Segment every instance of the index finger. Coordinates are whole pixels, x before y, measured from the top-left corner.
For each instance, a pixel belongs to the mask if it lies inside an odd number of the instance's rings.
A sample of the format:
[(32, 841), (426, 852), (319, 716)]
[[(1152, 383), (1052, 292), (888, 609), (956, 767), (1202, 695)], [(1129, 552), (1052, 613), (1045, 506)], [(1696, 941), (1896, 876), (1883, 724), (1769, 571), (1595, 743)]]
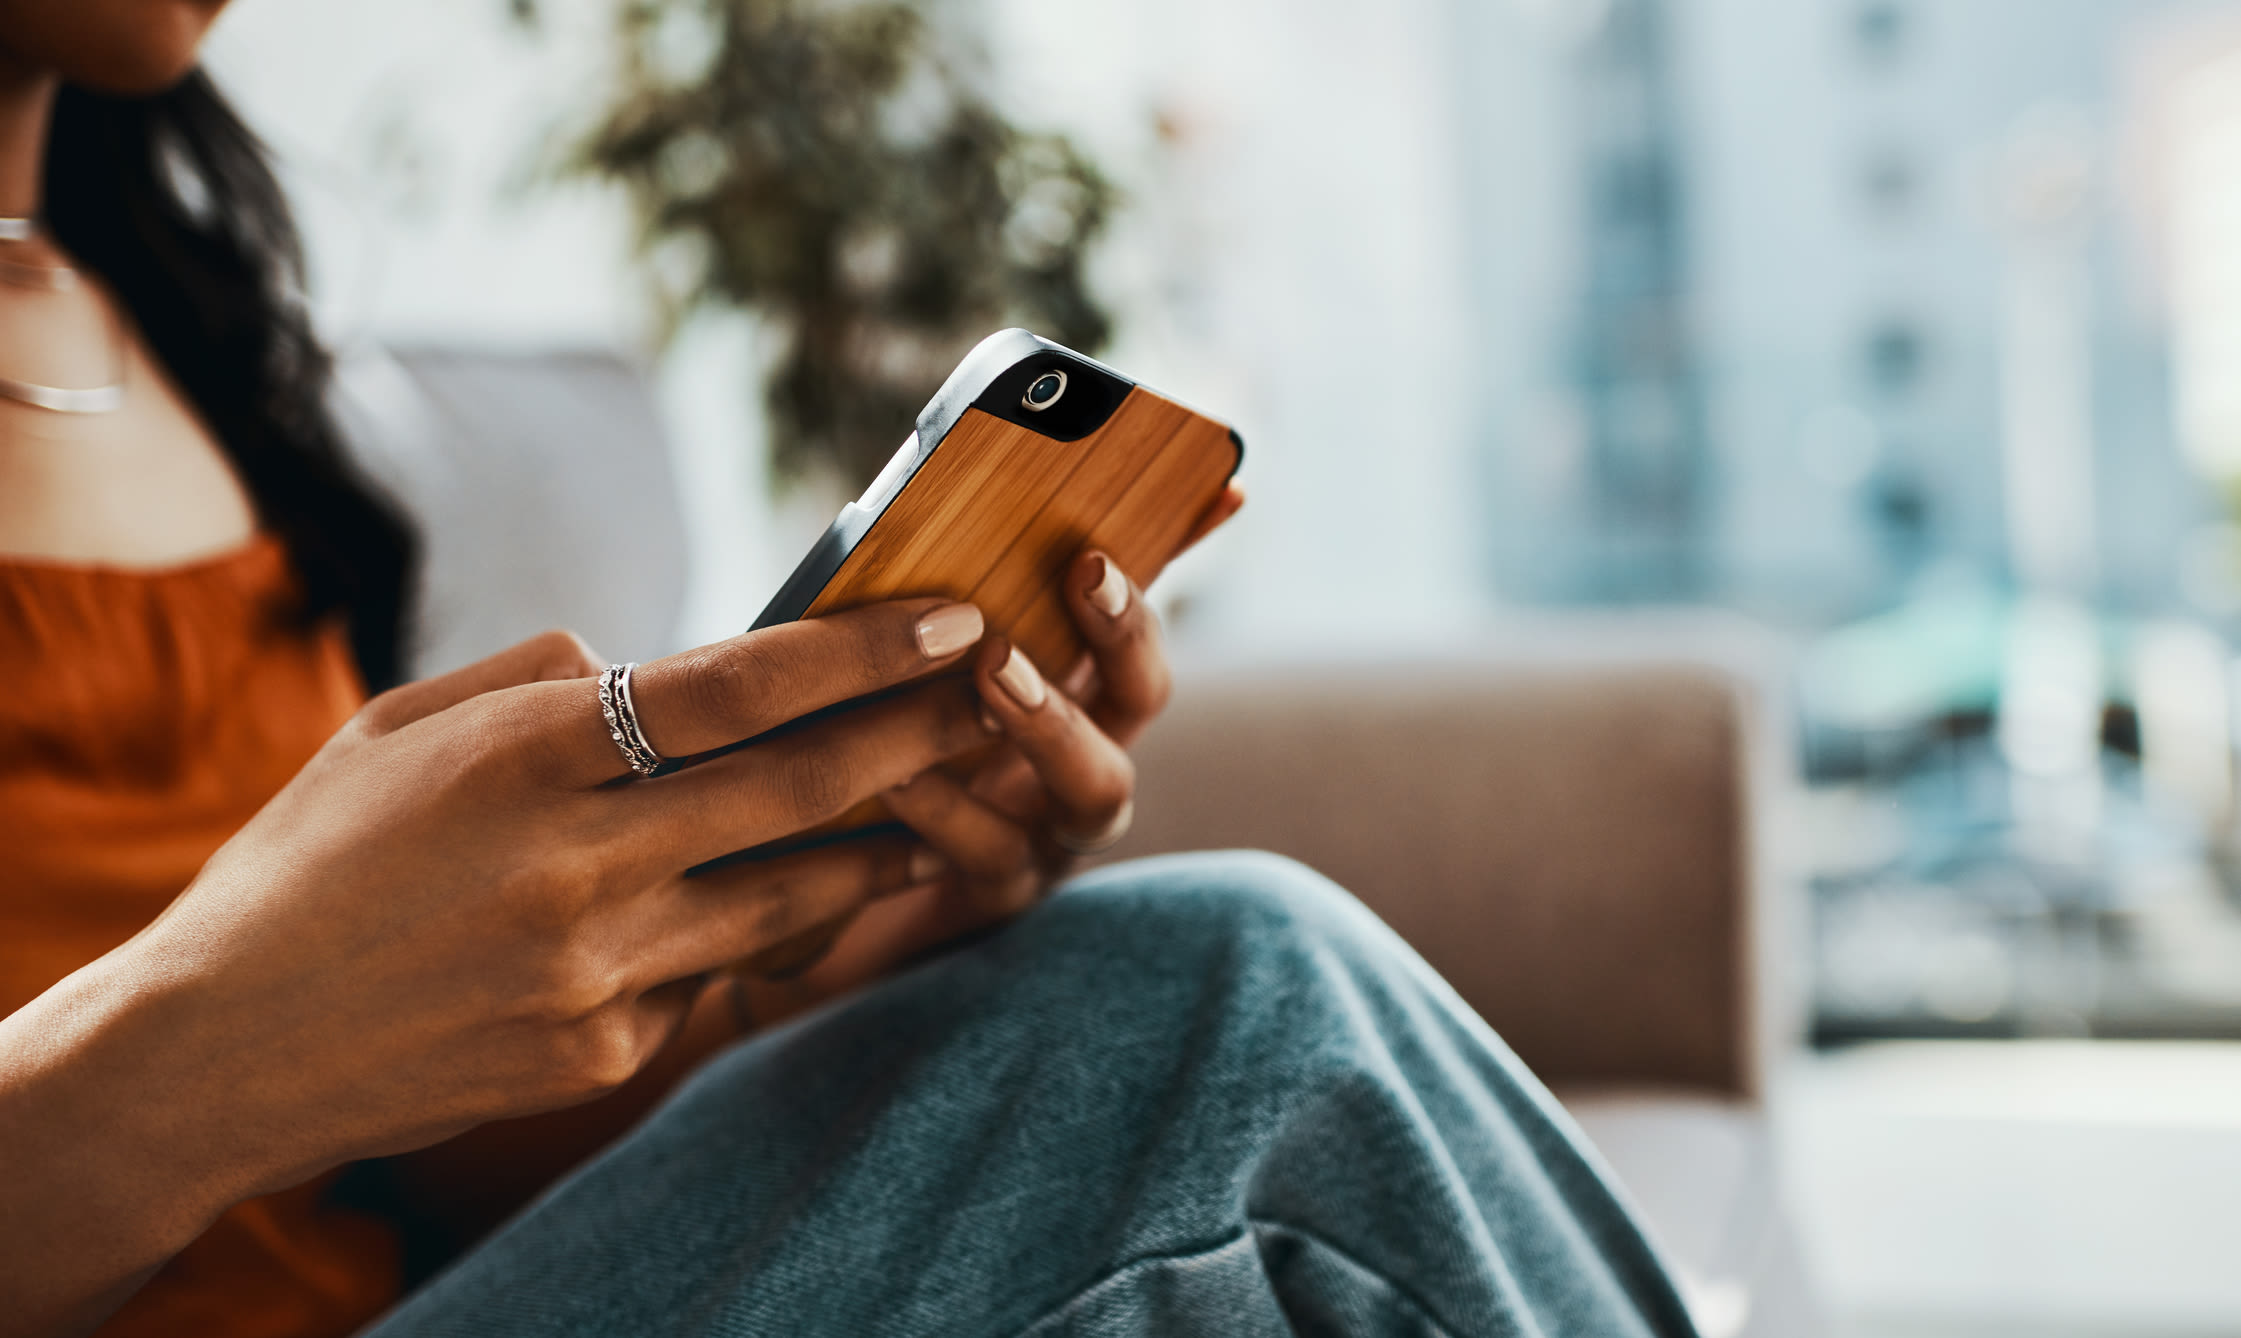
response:
[[(985, 624), (977, 607), (938, 598), (916, 598), (875, 604), (824, 617), (767, 627), (636, 667), (630, 692), (639, 727), (655, 751), (669, 758), (688, 757), (749, 739), (813, 712), (898, 685), (954, 661), (979, 641)], [(622, 774), (622, 754), (614, 747), (594, 694), (586, 691), (580, 710), (585, 751), (603, 777)]]
[(1233, 479), (1225, 487), (1223, 492), (1201, 514), (1177, 548), (1176, 557), (1188, 551), (1234, 516), (1244, 505), (1246, 498), (1242, 487)]
[(373, 734), (388, 733), (477, 696), (521, 684), (596, 676), (603, 663), (580, 638), (571, 632), (553, 629), (444, 675), (407, 683), (374, 697), (359, 714), (364, 727)]

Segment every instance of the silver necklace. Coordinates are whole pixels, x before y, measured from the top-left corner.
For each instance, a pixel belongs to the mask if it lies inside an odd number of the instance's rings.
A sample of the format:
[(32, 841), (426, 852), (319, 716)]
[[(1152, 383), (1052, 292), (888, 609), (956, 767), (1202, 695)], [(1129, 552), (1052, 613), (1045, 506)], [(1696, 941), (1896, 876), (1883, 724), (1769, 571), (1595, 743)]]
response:
[(0, 375), (0, 397), (59, 413), (78, 415), (96, 415), (115, 411), (123, 405), (125, 388), (121, 380), (100, 386), (79, 388), (57, 387), (19, 380)]
[[(99, 414), (112, 412), (122, 406), (125, 388), (121, 377), (103, 386), (75, 388), (50, 386), (0, 375), (0, 396), (60, 414)], [(0, 259), (0, 282), (64, 292), (76, 288), (79, 274), (70, 267), (36, 266)], [(34, 218), (0, 216), (0, 242), (28, 242), (36, 236), (37, 222)], [(121, 334), (114, 341), (117, 366), (123, 367)]]

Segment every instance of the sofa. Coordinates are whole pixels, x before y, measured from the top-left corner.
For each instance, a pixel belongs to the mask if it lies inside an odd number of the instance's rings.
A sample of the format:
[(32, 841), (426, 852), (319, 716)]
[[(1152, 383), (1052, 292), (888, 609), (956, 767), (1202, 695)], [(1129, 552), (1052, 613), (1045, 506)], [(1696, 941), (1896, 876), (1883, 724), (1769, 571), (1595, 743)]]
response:
[(1765, 1101), (1767, 1071), (1795, 1031), (1777, 959), (1779, 861), (1757, 819), (1779, 800), (1778, 740), (1764, 717), (1765, 681), (1729, 649), (1706, 655), (1724, 625), (1680, 618), (1637, 629), (1547, 624), (1472, 650), (1376, 661), (1180, 663), (1175, 701), (1138, 744), (1138, 820), (1112, 859), (1189, 849), (1256, 847), (1298, 858), (1349, 889), (1417, 949), (1561, 1099), (1657, 1232), (1683, 1279), (1705, 1337), (1803, 1338), (1821, 1328), (1782, 1204)]
[[(1509, 1043), (1573, 1114), (1674, 1260), (1706, 1338), (1809, 1338), (1821, 1328), (1785, 1217), (1765, 1100), (1768, 1066), (1796, 1033), (1780, 974), (1783, 898), (1773, 812), (1786, 770), (1768, 661), (1749, 629), (1705, 615), (1650, 615), (1612, 620), (1511, 621), (1499, 636), (1436, 653), (1324, 662), (1182, 659), (1174, 704), (1140, 743), (1138, 820), (1111, 859), (1186, 849), (1260, 847), (1295, 857), (1349, 888), (1408, 940)], [(515, 354), (423, 348), (359, 351), (343, 363), (338, 406), (364, 463), (422, 521), (428, 546), (419, 667), (438, 672), (552, 625), (572, 626), (609, 653), (646, 657), (670, 648), (686, 567), (674, 470), (646, 380), (634, 366), (598, 353)]]

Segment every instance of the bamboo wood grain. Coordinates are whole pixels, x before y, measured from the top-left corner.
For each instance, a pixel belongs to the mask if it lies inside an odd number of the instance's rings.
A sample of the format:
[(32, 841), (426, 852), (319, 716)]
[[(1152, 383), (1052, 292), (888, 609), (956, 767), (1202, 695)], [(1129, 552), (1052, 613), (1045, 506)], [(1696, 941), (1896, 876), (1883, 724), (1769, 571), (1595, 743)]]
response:
[[(873, 525), (804, 614), (811, 618), (886, 599), (935, 594), (978, 604), (991, 632), (1007, 635), (1052, 681), (1062, 681), (1085, 653), (1059, 582), (1075, 555), (1092, 546), (1104, 551), (1140, 587), (1148, 587), (1172, 560), (1193, 523), (1216, 501), (1237, 465), (1239, 451), (1226, 426), (1139, 386), (1097, 431), (1073, 443), (1058, 442), (974, 408), (967, 411)], [(819, 836), (887, 821), (887, 810), (874, 799), (816, 830)]]
[(1141, 587), (1156, 580), (1194, 521), (1215, 501), (1236, 466), (1237, 452), (1225, 426), (1138, 386), (1098, 431), (1074, 443), (1057, 442), (976, 409), (969, 409), (867, 533), (806, 612), (812, 617), (896, 597), (938, 594), (979, 604), (991, 630), (1009, 636), (1050, 678), (1062, 678), (1084, 651), (1058, 585), (1068, 563), (1086, 547), (1100, 547)]

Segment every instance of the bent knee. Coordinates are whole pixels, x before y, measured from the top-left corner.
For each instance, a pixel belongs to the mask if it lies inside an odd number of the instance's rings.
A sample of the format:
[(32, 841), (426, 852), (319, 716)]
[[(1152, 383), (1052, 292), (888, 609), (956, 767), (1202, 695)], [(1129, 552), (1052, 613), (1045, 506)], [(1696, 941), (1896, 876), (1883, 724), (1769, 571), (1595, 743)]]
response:
[(1352, 895), (1321, 873), (1288, 857), (1256, 849), (1158, 856), (1110, 866), (1076, 879), (1052, 905), (1104, 923), (1103, 931), (1138, 936), (1171, 949), (1289, 944), (1296, 946), (1307, 940), (1330, 945), (1390, 940), (1390, 931)]

